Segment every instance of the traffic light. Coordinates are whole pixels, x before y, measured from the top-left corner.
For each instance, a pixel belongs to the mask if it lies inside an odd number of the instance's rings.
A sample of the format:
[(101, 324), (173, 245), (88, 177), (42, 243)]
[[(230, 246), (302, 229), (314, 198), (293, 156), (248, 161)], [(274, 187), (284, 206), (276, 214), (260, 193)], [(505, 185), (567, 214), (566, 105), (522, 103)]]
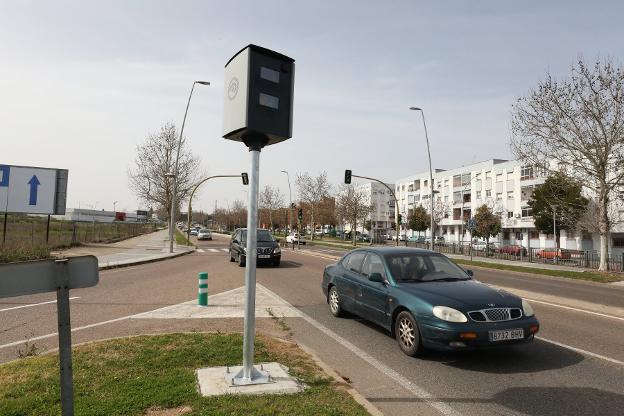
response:
[(345, 184), (351, 184), (352, 171), (350, 170), (345, 170), (345, 176), (344, 180)]
[(298, 211), (298, 220), (301, 221), (303, 220), (303, 212), (302, 208), (299, 208)]
[(243, 185), (248, 185), (249, 183), (248, 174), (245, 172), (241, 173), (241, 174)]

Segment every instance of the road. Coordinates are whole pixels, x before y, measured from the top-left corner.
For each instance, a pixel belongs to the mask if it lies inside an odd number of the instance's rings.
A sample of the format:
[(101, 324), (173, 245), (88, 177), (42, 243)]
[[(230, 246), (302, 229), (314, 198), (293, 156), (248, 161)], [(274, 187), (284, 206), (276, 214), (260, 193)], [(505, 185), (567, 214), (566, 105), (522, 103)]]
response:
[[(416, 359), (405, 356), (388, 333), (356, 317), (336, 319), (330, 314), (320, 287), (322, 269), (342, 252), (329, 249), (307, 249), (298, 251), (285, 250), (280, 268), (258, 268), (257, 283), (297, 309), (301, 315), (284, 319), (293, 335), (283, 334), (310, 348), (374, 405), (387, 415), (423, 414), (428, 415), (620, 415), (624, 404), (624, 317), (615, 313), (624, 306), (624, 288), (480, 269), (475, 269), (475, 277), (481, 281), (522, 291), (547, 300), (533, 305), (542, 327), (537, 340), (530, 344), (507, 349), (472, 353), (428, 353), (422, 358)], [(226, 328), (241, 330), (241, 319), (220, 320), (210, 319), (181, 320), (159, 319), (133, 319), (132, 315), (196, 299), (198, 272), (208, 271), (210, 295), (244, 286), (244, 269), (228, 261), (227, 237), (215, 235), (215, 241), (200, 242), (198, 253), (162, 262), (102, 272), (100, 284), (94, 288), (72, 291), (72, 322), (74, 343), (130, 334), (180, 330)], [(16, 349), (23, 348), (24, 338), (35, 338), (34, 344), (43, 349), (55, 348), (56, 310), (54, 303), (35, 304), (54, 300), (54, 294), (0, 300), (0, 361), (15, 359)], [(259, 330), (274, 330), (268, 319), (258, 319)], [(570, 302), (551, 302), (550, 299), (565, 299)]]

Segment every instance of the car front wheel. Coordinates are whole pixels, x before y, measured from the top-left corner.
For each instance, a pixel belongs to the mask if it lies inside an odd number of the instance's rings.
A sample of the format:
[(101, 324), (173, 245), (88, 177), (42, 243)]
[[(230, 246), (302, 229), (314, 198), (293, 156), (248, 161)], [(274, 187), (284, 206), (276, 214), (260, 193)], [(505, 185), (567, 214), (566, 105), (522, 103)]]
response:
[(343, 315), (343, 310), (341, 304), (340, 297), (338, 292), (336, 286), (332, 286), (329, 291), (328, 296), (328, 301), (331, 313), (336, 317), (339, 317)]
[(230, 262), (234, 262), (236, 261), (232, 254), (232, 252), (230, 248), (229, 254), (230, 258)]
[(241, 253), (240, 255), (239, 253), (238, 262), (239, 267), (245, 267), (246, 262), (245, 259), (245, 255), (244, 257)]
[(411, 313), (407, 311), (403, 311), (398, 314), (395, 323), (395, 335), (401, 349), (406, 355), (414, 357), (420, 353), (422, 349), (419, 331), (415, 320)]

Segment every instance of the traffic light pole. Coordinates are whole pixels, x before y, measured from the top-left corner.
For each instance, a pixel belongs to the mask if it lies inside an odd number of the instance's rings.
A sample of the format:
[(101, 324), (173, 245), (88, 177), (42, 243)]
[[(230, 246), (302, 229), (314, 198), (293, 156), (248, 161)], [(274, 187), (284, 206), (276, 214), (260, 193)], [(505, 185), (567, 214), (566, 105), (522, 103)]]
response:
[(394, 192), (388, 185), (381, 181), (375, 178), (368, 177), (351, 174), (351, 176), (363, 179), (371, 180), (379, 183), (386, 187), (391, 194), (395, 201), (395, 219), (396, 241), (396, 246), (400, 245), (399, 244), (400, 225), (399, 222), (399, 211), (398, 200)]

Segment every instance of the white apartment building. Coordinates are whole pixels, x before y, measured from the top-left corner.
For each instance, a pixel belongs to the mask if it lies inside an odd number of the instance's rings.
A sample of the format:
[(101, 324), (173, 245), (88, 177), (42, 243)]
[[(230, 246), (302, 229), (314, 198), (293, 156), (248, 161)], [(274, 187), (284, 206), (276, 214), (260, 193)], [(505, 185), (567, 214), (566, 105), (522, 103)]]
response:
[[(373, 232), (375, 234), (383, 234), (387, 233), (392, 234), (391, 230), (394, 224), (394, 211), (395, 203), (394, 199), (388, 189), (381, 184), (376, 182), (366, 182), (354, 184), (355, 189), (360, 192), (363, 192), (367, 200), (367, 204), (370, 204), (373, 208), (368, 219), (371, 221)], [(395, 188), (393, 183), (385, 184), (391, 189)], [(359, 224), (358, 231), (363, 227), (363, 224)], [(346, 231), (351, 231), (348, 225)]]
[[(531, 166), (524, 166), (521, 162), (498, 159), (493, 159), (449, 170), (437, 170), (433, 173), (434, 183), (435, 210), (443, 211), (444, 215), (436, 229), (436, 235), (442, 235), (447, 243), (469, 241), (471, 237), (464, 224), (473, 214), (479, 206), (485, 204), (500, 216), (503, 230), (501, 234), (491, 240), (503, 244), (517, 244), (533, 248), (555, 247), (554, 236), (537, 232), (534, 225), (531, 208), (527, 205), (535, 186), (543, 183), (545, 177)], [(429, 171), (396, 180), (395, 187), (400, 211), (405, 219), (416, 205), (421, 205), (430, 212), (430, 186)], [(562, 230), (560, 244), (562, 248), (585, 250), (599, 249), (599, 237), (595, 235), (568, 236)], [(613, 232), (611, 243), (613, 254), (620, 254), (624, 249), (624, 233)]]

